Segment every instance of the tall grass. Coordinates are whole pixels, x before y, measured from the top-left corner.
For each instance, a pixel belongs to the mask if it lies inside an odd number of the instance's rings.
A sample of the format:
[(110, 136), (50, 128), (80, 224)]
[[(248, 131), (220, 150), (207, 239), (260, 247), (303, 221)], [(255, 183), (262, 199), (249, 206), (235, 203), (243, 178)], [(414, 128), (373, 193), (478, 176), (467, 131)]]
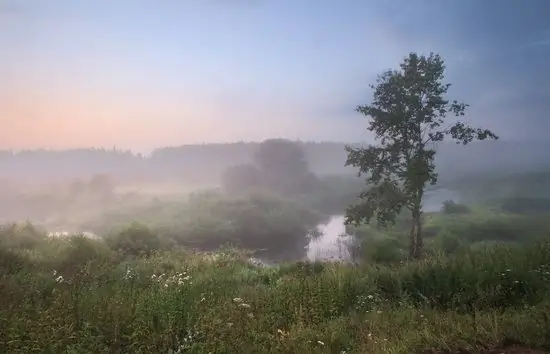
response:
[(129, 258), (122, 255), (105, 243), (80, 237), (63, 240), (37, 238), (32, 247), (12, 242), (7, 248), (3, 236), (0, 258), (0, 353), (348, 353), (412, 353), (430, 350), (449, 351), (466, 350), (470, 352), (512, 341), (539, 347), (550, 346), (550, 242), (543, 242), (522, 246), (502, 246), (469, 251), (453, 257), (435, 256), (421, 262), (397, 266), (368, 265), (360, 266), (299, 262), (269, 268), (252, 265), (241, 252), (231, 249), (223, 249), (214, 253), (193, 253), (180, 248)]

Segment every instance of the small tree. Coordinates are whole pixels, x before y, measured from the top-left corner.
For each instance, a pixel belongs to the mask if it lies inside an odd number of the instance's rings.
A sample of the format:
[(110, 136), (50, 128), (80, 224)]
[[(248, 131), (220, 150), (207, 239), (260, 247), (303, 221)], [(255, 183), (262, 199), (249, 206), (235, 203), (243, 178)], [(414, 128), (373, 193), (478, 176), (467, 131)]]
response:
[(425, 188), (428, 182), (433, 185), (437, 183), (434, 160), (436, 143), (443, 141), (448, 135), (459, 144), (467, 144), (474, 140), (499, 139), (494, 133), (487, 129), (473, 128), (461, 121), (448, 126), (444, 126), (446, 115), (450, 113), (462, 117), (468, 105), (455, 101), (449, 101), (445, 97), (450, 85), (443, 83), (445, 67), (443, 59), (439, 55), (431, 53), (428, 57), (410, 53), (400, 66), (400, 70), (390, 70), (379, 76), (375, 85), (370, 86), (374, 89), (372, 105), (357, 106), (356, 111), (371, 118), (367, 129), (375, 134), (378, 143), (367, 148), (346, 146), (348, 155), (346, 166), (351, 165), (359, 168), (359, 175), (366, 175), (369, 188), (358, 196), (363, 201), (347, 209), (346, 224), (369, 223), (374, 216), (382, 228), (394, 223), (397, 216), (404, 209), (410, 210), (412, 219), (409, 236), (410, 240), (409, 257), (416, 259), (421, 257), (423, 248), (422, 233), (422, 203)]

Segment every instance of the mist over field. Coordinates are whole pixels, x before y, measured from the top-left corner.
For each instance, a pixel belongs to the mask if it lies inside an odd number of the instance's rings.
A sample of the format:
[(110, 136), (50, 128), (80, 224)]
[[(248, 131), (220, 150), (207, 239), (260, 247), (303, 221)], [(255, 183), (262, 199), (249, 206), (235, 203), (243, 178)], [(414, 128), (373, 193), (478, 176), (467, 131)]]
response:
[(0, 353), (381, 353), (471, 353), (542, 354), (550, 351), (550, 119), (550, 29), (548, 1), (402, 0), (324, 1), (204, 0), (198, 1), (0, 0), (0, 304)]

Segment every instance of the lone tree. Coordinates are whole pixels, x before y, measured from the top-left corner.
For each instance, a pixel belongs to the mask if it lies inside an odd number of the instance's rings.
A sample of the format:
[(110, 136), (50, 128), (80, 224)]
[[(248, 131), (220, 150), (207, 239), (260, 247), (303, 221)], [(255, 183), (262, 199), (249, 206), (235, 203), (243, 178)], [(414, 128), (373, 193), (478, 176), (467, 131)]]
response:
[(370, 118), (368, 130), (375, 133), (377, 144), (366, 148), (346, 146), (347, 156), (346, 166), (351, 165), (359, 168), (359, 176), (366, 175), (368, 188), (359, 195), (361, 202), (347, 208), (346, 223), (358, 225), (363, 222), (368, 223), (375, 217), (379, 226), (384, 227), (395, 223), (396, 217), (404, 210), (409, 210), (412, 217), (409, 236), (410, 240), (409, 256), (413, 259), (421, 258), (423, 249), (422, 230), (422, 204), (425, 187), (429, 183), (433, 185), (437, 183), (434, 160), (437, 144), (449, 136), (459, 144), (468, 144), (474, 140), (499, 139), (494, 133), (486, 129), (474, 128), (461, 121), (449, 125), (445, 124), (446, 116), (450, 113), (462, 117), (468, 105), (457, 101), (449, 101), (445, 96), (451, 84), (443, 83), (445, 67), (444, 61), (437, 53), (426, 56), (410, 53), (400, 65), (400, 69), (387, 71), (379, 76), (375, 85), (370, 85), (374, 92), (371, 105), (357, 106), (356, 111)]

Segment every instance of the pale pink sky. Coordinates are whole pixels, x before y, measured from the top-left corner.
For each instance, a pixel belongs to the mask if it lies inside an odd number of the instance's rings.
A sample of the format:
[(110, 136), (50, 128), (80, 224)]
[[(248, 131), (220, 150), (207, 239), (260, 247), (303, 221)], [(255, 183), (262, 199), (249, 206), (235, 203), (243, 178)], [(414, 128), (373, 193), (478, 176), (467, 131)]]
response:
[[(289, 2), (280, 6), (253, 6), (243, 3), (228, 7), (219, 4), (183, 6), (169, 0), (163, 7), (152, 1), (131, 2), (122, 0), (107, 13), (103, 9), (112, 2), (53, 0), (47, 4), (28, 0), (0, 0), (0, 52), (9, 54), (0, 56), (0, 149), (90, 147), (116, 147), (145, 151), (161, 146), (208, 142), (261, 140), (272, 137), (300, 138), (306, 140), (358, 140), (364, 121), (353, 110), (358, 102), (350, 96), (360, 97), (367, 84), (363, 74), (373, 75), (386, 60), (384, 56), (365, 61), (359, 56), (343, 56), (337, 61), (332, 55), (348, 47), (352, 37), (344, 40), (342, 34), (333, 33), (323, 20), (335, 13), (321, 12), (309, 27), (300, 27), (309, 7), (295, 7)], [(384, 46), (379, 29), (370, 34), (356, 21), (348, 30), (359, 31), (394, 54), (393, 44)], [(342, 10), (336, 22), (344, 20), (348, 12)], [(286, 18), (286, 26), (274, 12)], [(318, 41), (325, 38), (325, 47)]]
[(301, 96), (296, 99), (251, 93), (245, 97), (237, 93), (233, 95), (224, 93), (181, 91), (171, 96), (143, 88), (127, 89), (116, 88), (110, 89), (108, 85), (82, 87), (78, 82), (46, 85), (36, 82), (28, 82), (20, 75), (10, 90), (0, 96), (1, 117), (0, 148), (18, 149), (23, 148), (59, 148), (97, 146), (131, 148), (142, 152), (160, 146), (207, 142), (245, 140), (259, 140), (276, 136), (283, 136), (291, 138), (315, 138), (325, 136), (336, 140), (354, 133), (355, 126), (362, 121), (344, 120), (336, 125), (333, 120), (320, 119), (312, 125), (311, 117), (316, 112), (307, 110), (318, 103), (303, 101)]
[[(144, 151), (161, 146), (208, 142), (261, 140), (272, 137), (346, 141), (370, 140), (365, 119), (354, 111), (356, 105), (370, 102), (369, 86), (381, 71), (395, 67), (411, 51), (423, 53), (434, 51), (445, 56), (454, 97), (472, 104), (468, 118), (505, 136), (543, 134), (542, 123), (526, 124), (523, 118), (542, 119), (547, 115), (549, 84), (542, 72), (547, 69), (547, 21), (540, 7), (548, 2), (538, 0), (538, 6), (499, 7), (499, 23), (486, 20), (496, 10), (483, 2), (468, 0), (443, 2), (422, 0), (347, 0), (342, 2), (330, 0), (236, 0), (164, 1), (142, 0), (0, 0), (0, 149), (90, 147), (116, 147)], [(497, 94), (503, 86), (511, 90), (505, 97)]]

